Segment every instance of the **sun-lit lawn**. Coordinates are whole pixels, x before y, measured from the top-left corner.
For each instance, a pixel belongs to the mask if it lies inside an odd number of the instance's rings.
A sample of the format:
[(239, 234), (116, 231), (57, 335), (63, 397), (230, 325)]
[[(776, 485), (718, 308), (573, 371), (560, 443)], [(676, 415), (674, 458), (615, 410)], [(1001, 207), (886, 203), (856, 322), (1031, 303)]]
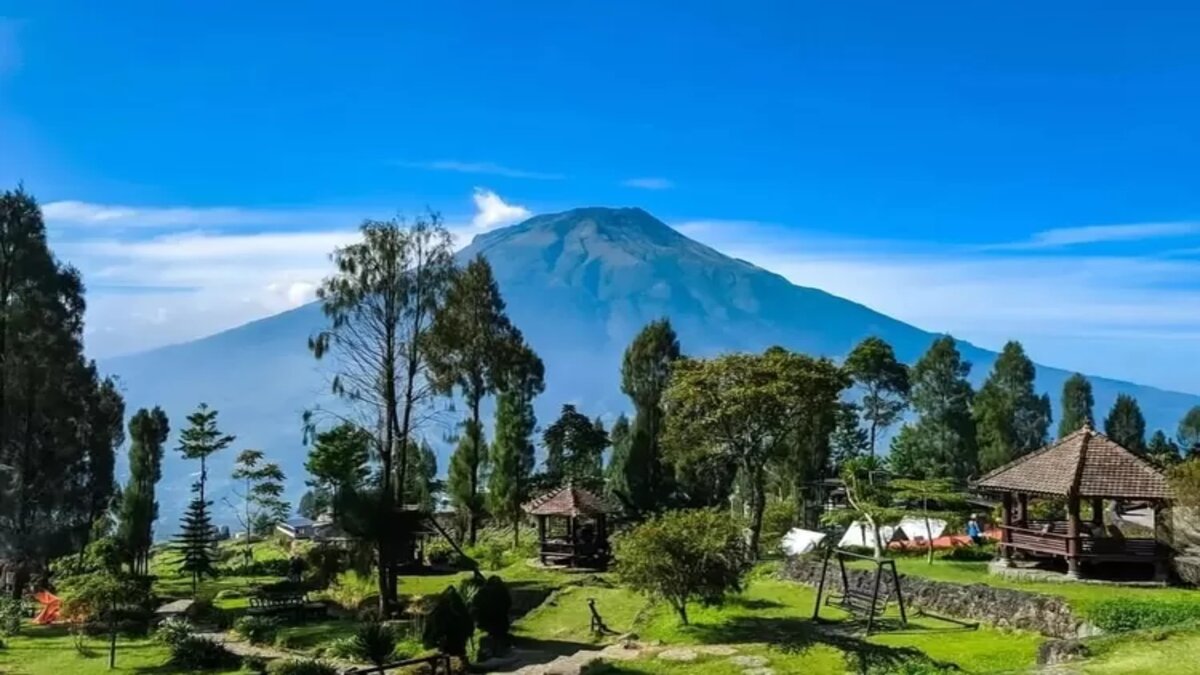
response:
[(1082, 672), (1099, 675), (1134, 674), (1184, 674), (1200, 672), (1200, 627), (1172, 631), (1151, 631), (1098, 640), (1093, 643), (1094, 657), (1080, 667)]
[[(924, 558), (902, 556), (895, 558), (897, 569), (903, 574), (962, 584), (980, 583), (995, 587), (1006, 588), (1062, 597), (1081, 611), (1086, 611), (1090, 603), (1114, 599), (1151, 600), (1188, 600), (1200, 602), (1200, 591), (1186, 588), (1132, 587), (1072, 582), (1030, 582), (1007, 579), (989, 574), (987, 570), (988, 562), (967, 562), (943, 560), (935, 560), (931, 566)], [(871, 567), (870, 563), (856, 561), (852, 566)]]
[[(922, 657), (912, 650), (919, 650), (935, 661), (956, 666), (969, 673), (994, 673), (1025, 670), (1033, 665), (1041, 637), (1032, 633), (1003, 631), (986, 627), (970, 628), (928, 617), (913, 617), (906, 629), (891, 627), (864, 640), (857, 629), (839, 626), (848, 616), (837, 608), (822, 607), (821, 617), (827, 621), (819, 630), (811, 620), (815, 592), (806, 586), (758, 575), (743, 592), (721, 607), (689, 606), (690, 625), (682, 627), (676, 615), (664, 604), (652, 604), (626, 589), (583, 586), (561, 590), (548, 602), (518, 622), (515, 629), (520, 637), (583, 645), (598, 642), (591, 634), (587, 598), (593, 597), (607, 625), (618, 633), (635, 632), (642, 640), (659, 641), (666, 645), (736, 645), (739, 654), (765, 656), (777, 672), (841, 673), (861, 659), (889, 663)], [(697, 661), (680, 664), (649, 658), (605, 666), (596, 673), (739, 673), (743, 670), (727, 657), (701, 654)]]
[[(30, 627), (24, 628), (21, 636), (5, 638), (6, 648), (0, 651), (0, 672), (15, 675), (96, 675), (112, 673), (154, 673), (158, 675), (179, 674), (187, 672), (166, 666), (169, 659), (166, 647), (149, 639), (119, 639), (115, 670), (108, 670), (108, 642), (100, 637), (86, 640), (87, 655), (82, 655), (75, 647), (74, 638), (62, 627)], [(242, 672), (243, 671), (209, 671), (214, 675)]]

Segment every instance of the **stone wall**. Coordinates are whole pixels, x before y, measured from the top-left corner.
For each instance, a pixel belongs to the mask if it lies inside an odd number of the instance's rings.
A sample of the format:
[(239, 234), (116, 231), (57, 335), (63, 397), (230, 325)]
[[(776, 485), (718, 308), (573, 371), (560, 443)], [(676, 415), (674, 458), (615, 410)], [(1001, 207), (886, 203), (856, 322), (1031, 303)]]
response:
[[(1058, 638), (1074, 638), (1097, 634), (1098, 630), (1074, 614), (1062, 598), (978, 584), (968, 585), (934, 581), (918, 577), (900, 575), (901, 590), (908, 608), (918, 608), (929, 613), (990, 624), (995, 626), (1031, 631)], [(822, 565), (820, 559), (793, 556), (789, 558), (781, 574), (784, 578), (814, 586), (819, 583)], [(852, 590), (871, 593), (875, 580), (875, 571), (847, 569), (847, 577)], [(836, 560), (831, 560), (825, 588), (840, 594), (842, 583)], [(885, 577), (882, 584), (890, 584), (890, 580)]]

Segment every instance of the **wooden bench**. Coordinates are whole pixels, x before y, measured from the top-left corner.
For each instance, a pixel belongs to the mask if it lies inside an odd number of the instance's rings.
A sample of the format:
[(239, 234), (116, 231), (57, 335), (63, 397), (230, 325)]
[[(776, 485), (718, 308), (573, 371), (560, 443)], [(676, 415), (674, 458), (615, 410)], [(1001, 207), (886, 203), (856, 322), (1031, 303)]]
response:
[(288, 592), (286, 593), (261, 593), (250, 597), (248, 613), (254, 615), (289, 615), (299, 619), (314, 617), (323, 617), (327, 610), (323, 603), (311, 602), (305, 592)]

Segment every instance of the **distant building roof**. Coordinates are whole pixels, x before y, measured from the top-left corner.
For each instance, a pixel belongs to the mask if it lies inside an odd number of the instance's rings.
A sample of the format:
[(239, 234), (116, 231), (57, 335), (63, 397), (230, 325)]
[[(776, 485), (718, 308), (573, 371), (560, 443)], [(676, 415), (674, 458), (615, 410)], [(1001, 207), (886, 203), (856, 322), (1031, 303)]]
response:
[(607, 502), (588, 490), (569, 484), (560, 488), (551, 491), (525, 504), (523, 508), (529, 515), (551, 515), (575, 517), (582, 516), (592, 516), (610, 513), (614, 510)]
[(993, 492), (1017, 492), (1061, 496), (1066, 496), (1073, 491), (1081, 497), (1162, 500), (1171, 498), (1165, 475), (1148, 462), (1104, 435), (1086, 426), (1046, 447), (1017, 459), (988, 473), (972, 484), (979, 490)]
[(315, 523), (311, 520), (304, 517), (293, 517), (284, 521), (284, 524), (292, 528), (309, 527)]

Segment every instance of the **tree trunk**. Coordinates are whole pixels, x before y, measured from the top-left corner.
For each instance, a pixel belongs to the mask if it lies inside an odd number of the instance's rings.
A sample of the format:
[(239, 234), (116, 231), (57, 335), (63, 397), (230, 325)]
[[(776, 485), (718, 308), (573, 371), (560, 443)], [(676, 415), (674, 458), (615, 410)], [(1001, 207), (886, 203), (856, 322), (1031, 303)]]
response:
[(934, 557), (934, 546), (931, 531), (930, 518), (929, 520), (927, 500), (923, 500), (923, 507), (924, 517), (927, 535), (927, 544), (928, 552), (927, 564), (932, 565)]
[(755, 467), (751, 472), (752, 513), (750, 547), (752, 558), (757, 560), (759, 556), (760, 539), (765, 503), (765, 492), (763, 471), (761, 467)]
[(687, 611), (686, 600), (677, 604), (675, 608), (679, 616), (682, 625), (689, 625), (689, 620)]
[(476, 503), (479, 492), (479, 475), (480, 467), (483, 462), (484, 450), (482, 446), (482, 432), (480, 420), (480, 397), (477, 395), (472, 397), (471, 405), (472, 423), (470, 432), (473, 436), (472, 444), (475, 460), (471, 468), (470, 484), (470, 503), (468, 509), (468, 541), (471, 546), (475, 546), (477, 537), (478, 517)]

